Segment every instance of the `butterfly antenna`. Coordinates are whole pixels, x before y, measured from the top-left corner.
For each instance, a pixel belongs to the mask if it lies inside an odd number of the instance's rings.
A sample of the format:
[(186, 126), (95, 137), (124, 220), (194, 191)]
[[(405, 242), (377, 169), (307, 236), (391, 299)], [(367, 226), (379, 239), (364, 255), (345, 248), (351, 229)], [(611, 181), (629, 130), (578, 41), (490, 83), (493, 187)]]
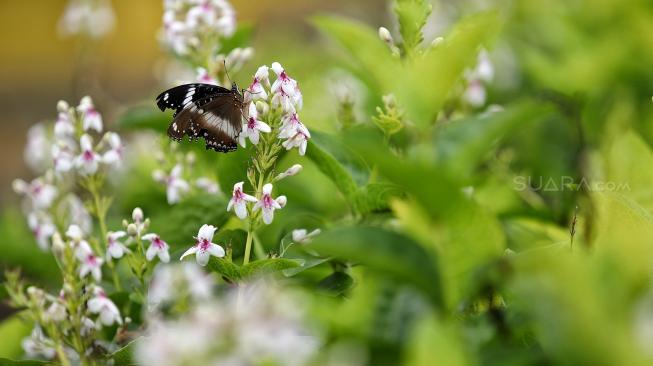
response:
[(233, 83), (231, 79), (230, 80), (230, 75), (228, 73), (226, 65), (226, 60), (223, 60), (223, 62), (225, 73), (231, 85), (233, 85)]

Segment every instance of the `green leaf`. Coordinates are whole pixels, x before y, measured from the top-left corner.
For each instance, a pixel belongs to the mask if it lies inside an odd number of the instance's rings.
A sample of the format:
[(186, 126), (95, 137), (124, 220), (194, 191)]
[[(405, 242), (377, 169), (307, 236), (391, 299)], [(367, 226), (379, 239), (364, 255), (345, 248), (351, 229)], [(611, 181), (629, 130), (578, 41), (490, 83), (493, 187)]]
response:
[(307, 246), (312, 249), (326, 255), (330, 255), (351, 261), (363, 263), (379, 273), (392, 276), (404, 282), (411, 284), (420, 289), (429, 297), (436, 306), (442, 307), (443, 302), (440, 276), (437, 261), (434, 254), (428, 251), (413, 240), (403, 235), (383, 229), (374, 227), (349, 227), (327, 231), (314, 238)]
[(137, 344), (142, 341), (142, 337), (139, 337), (127, 343), (127, 344), (110, 355), (109, 358), (114, 360), (116, 366), (123, 366), (138, 365), (133, 359), (134, 348), (138, 345)]
[(397, 0), (394, 8), (399, 26), (400, 31), (403, 41), (403, 46), (408, 54), (413, 53), (420, 45), (423, 40), (422, 30), (433, 8), (429, 2), (422, 0)]
[(338, 189), (353, 206), (355, 204), (358, 187), (355, 181), (346, 169), (329, 153), (322, 149), (319, 145), (314, 142), (306, 151), (306, 156), (314, 162), (320, 171), (328, 177), (335, 184)]
[(381, 182), (382, 183), (370, 183), (361, 188), (357, 193), (356, 204), (359, 212), (364, 214), (370, 212), (387, 210), (389, 207), (389, 199), (392, 197), (397, 197), (404, 194), (400, 187), (394, 184)]
[(228, 260), (222, 258), (218, 258), (211, 256), (207, 268), (211, 271), (219, 274), (230, 282), (235, 282), (241, 279), (242, 275), (241, 268), (234, 263)]
[(170, 113), (160, 111), (156, 106), (155, 100), (153, 98), (150, 104), (146, 104), (132, 107), (125, 112), (118, 120), (118, 126), (122, 129), (135, 130), (149, 129), (164, 133), (171, 119)]
[(242, 278), (255, 277), (300, 266), (300, 262), (296, 260), (281, 258), (270, 258), (254, 261), (241, 267)]
[(14, 315), (4, 320), (0, 324), (0, 338), (3, 342), (0, 342), (0, 357), (15, 358), (20, 357), (23, 353), (21, 343), (22, 339), (30, 335), (31, 329), (24, 321), (20, 319), (18, 315)]
[[(240, 148), (234, 152), (217, 156), (216, 155), (218, 183), (222, 192), (232, 192), (234, 184), (241, 181), (248, 182), (247, 175), (247, 169), (249, 166), (252, 155), (252, 148), (251, 146), (247, 148)], [(246, 187), (250, 184), (246, 183)]]
[(0, 358), (0, 366), (33, 366), (52, 365), (56, 365), (56, 364), (48, 361), (34, 360), (16, 360), (5, 358)]
[(354, 281), (352, 277), (345, 273), (340, 271), (336, 271), (331, 274), (320, 281), (317, 285), (318, 289), (327, 293), (338, 296), (343, 294), (349, 290), (354, 285)]

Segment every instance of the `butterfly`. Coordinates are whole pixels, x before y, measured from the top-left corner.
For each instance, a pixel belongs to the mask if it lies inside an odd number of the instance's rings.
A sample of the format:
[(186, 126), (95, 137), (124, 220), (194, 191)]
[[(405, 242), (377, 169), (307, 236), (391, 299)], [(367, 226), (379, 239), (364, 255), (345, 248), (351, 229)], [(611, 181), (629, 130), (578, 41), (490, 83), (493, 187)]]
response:
[(177, 141), (181, 141), (185, 134), (191, 141), (204, 138), (207, 150), (212, 149), (219, 152), (227, 153), (237, 149), (237, 139), (242, 130), (242, 123), (244, 106), (243, 95), (234, 82), (231, 90), (217, 85), (197, 83), (181, 85), (167, 90), (156, 97), (157, 106), (163, 111), (167, 109), (175, 110), (172, 121), (169, 126), (167, 132), (168, 136)]

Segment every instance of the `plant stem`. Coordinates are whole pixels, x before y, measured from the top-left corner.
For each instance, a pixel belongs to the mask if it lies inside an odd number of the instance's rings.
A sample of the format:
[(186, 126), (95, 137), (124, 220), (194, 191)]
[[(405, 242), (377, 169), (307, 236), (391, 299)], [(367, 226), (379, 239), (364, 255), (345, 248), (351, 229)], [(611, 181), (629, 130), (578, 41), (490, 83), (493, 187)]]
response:
[(243, 264), (244, 265), (248, 264), (249, 262), (250, 257), (252, 240), (253, 236), (252, 228), (252, 224), (250, 221), (250, 228), (248, 231), (247, 235), (245, 251), (244, 255)]

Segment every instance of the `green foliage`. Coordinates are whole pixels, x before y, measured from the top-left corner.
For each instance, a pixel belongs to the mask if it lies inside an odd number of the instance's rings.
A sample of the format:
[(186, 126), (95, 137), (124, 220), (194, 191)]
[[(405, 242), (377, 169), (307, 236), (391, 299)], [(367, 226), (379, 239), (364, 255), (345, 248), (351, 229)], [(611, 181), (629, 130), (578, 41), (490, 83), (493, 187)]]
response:
[(403, 46), (406, 53), (411, 54), (417, 50), (423, 40), (422, 28), (425, 26), (432, 9), (430, 2), (422, 0), (397, 0), (394, 7), (400, 31), (403, 41)]

